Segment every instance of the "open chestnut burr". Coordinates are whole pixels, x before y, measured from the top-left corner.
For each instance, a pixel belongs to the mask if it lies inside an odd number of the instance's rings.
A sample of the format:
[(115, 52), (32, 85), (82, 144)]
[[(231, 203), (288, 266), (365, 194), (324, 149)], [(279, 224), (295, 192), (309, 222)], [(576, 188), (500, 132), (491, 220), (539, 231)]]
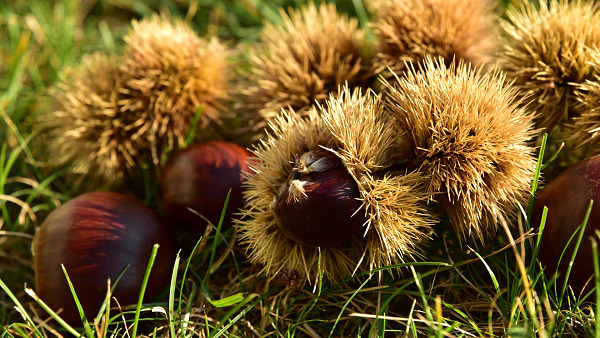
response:
[(108, 278), (114, 284), (118, 276), (127, 268), (116, 286), (113, 296), (118, 300), (121, 306), (137, 303), (142, 282), (154, 244), (160, 245), (147, 286), (145, 295), (149, 297), (156, 296), (168, 285), (175, 258), (176, 245), (174, 236), (171, 230), (155, 212), (134, 198), (114, 192), (92, 192), (78, 196), (51, 212), (35, 235), (33, 246), (33, 253), (36, 282), (36, 291), (39, 297), (55, 311), (62, 309), (60, 316), (69, 323), (81, 323), (76, 305), (61, 266), (64, 265), (85, 313), (88, 318), (96, 315), (106, 295)]
[(243, 204), (242, 191), (242, 184), (245, 174), (248, 170), (247, 162), (252, 154), (244, 148), (234, 143), (223, 141), (210, 141), (192, 145), (176, 153), (170, 158), (162, 171), (160, 180), (163, 205), (166, 216), (173, 225), (202, 235), (208, 223), (199, 214), (203, 216), (216, 226), (220, 218), (228, 192), (231, 191), (224, 220), (223, 227), (227, 227), (231, 225), (232, 214), (238, 211)]
[(596, 237), (595, 231), (600, 229), (600, 156), (594, 156), (583, 160), (567, 169), (550, 181), (538, 195), (534, 204), (532, 216), (532, 226), (539, 231), (542, 214), (544, 206), (548, 208), (547, 216), (539, 250), (539, 259), (548, 275), (552, 275), (557, 271), (559, 280), (564, 280), (576, 242), (577, 236), (567, 245), (569, 240), (584, 220), (590, 201), (594, 200), (590, 216), (571, 270), (568, 282), (577, 294), (582, 290), (589, 278), (594, 275), (593, 254), (590, 237)]
[(370, 89), (364, 94), (358, 88), (351, 93), (347, 86), (338, 93), (330, 97), (323, 106), (316, 105), (305, 118), (291, 110), (285, 111), (271, 123), (272, 132), (253, 150), (258, 160), (250, 166), (250, 172), (245, 182), (243, 218), (237, 222), (243, 244), (247, 245), (251, 262), (263, 265), (265, 272), (276, 279), (283, 272), (294, 276), (295, 285), (307, 281), (313, 284), (320, 274), (329, 281), (348, 277), (358, 270), (367, 270), (416, 258), (428, 237), (431, 226), (435, 221), (425, 206), (426, 194), (421, 188), (423, 176), (415, 172), (393, 173), (391, 169), (392, 147), (397, 143), (398, 133), (384, 124), (383, 103)]

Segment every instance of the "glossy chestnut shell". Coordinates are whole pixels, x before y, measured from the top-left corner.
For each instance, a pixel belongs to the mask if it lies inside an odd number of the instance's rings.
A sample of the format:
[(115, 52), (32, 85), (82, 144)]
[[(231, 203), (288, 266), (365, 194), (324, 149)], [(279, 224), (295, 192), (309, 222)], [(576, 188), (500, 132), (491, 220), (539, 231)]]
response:
[(243, 204), (242, 185), (244, 173), (248, 171), (248, 161), (251, 153), (239, 145), (230, 142), (220, 141), (210, 141), (193, 145), (176, 153), (170, 157), (161, 174), (161, 189), (164, 211), (169, 221), (175, 226), (200, 234), (204, 232), (207, 222), (189, 209), (191, 209), (205, 217), (216, 226), (218, 224), (227, 194), (231, 188), (231, 192), (223, 225), (224, 229), (231, 225), (232, 213), (238, 211)]
[(108, 278), (113, 283), (125, 268), (130, 266), (117, 284), (114, 294), (121, 306), (135, 304), (138, 300), (141, 285), (154, 243), (160, 245), (145, 293), (147, 297), (156, 296), (168, 285), (177, 249), (173, 232), (156, 213), (138, 200), (122, 194), (111, 192), (94, 192), (81, 195), (67, 202), (50, 213), (35, 235), (33, 243), (33, 253), (36, 284), (36, 291), (40, 298), (56, 311), (62, 308), (61, 317), (71, 323), (81, 323), (77, 309), (60, 264), (64, 265), (88, 319), (96, 315), (106, 295)]
[(296, 161), (296, 165), (286, 185), (282, 188), (274, 209), (279, 226), (291, 238), (304, 244), (317, 247), (340, 247), (353, 237), (360, 234), (366, 220), (363, 213), (359, 210), (362, 204), (359, 199), (359, 190), (357, 184), (339, 159), (333, 154), (325, 150), (320, 149), (305, 153)]
[(544, 205), (548, 208), (548, 213), (539, 250), (539, 260), (546, 268), (546, 273), (552, 275), (555, 271), (559, 271), (559, 280), (563, 281), (577, 238), (576, 235), (567, 248), (559, 266), (558, 261), (569, 240), (578, 227), (582, 224), (590, 202), (593, 198), (594, 202), (588, 222), (569, 277), (568, 284), (572, 286), (576, 293), (582, 290), (587, 280), (594, 275), (594, 267), (590, 237), (594, 235), (595, 230), (600, 229), (600, 156), (595, 156), (584, 160), (568, 168), (547, 184), (541, 193), (537, 196), (534, 206), (532, 217), (532, 224), (535, 229), (539, 229)]

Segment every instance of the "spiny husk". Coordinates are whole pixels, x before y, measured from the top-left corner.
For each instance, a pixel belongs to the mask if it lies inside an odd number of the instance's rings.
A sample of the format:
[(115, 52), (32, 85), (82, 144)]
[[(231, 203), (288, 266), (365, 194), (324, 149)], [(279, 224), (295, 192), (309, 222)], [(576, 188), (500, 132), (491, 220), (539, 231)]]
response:
[(600, 144), (597, 139), (600, 135), (600, 49), (597, 48), (592, 51), (590, 65), (593, 70), (593, 74), (592, 78), (581, 84), (577, 88), (578, 101), (577, 110), (581, 112), (579, 116), (574, 117), (572, 124), (568, 128), (569, 132), (568, 139), (573, 141), (571, 143), (581, 148), (585, 148), (585, 152), (590, 156), (597, 155), (600, 151)]
[[(339, 97), (331, 96), (325, 105), (312, 108), (304, 118), (291, 109), (274, 119), (270, 125), (272, 132), (255, 147), (254, 152), (258, 159), (246, 181), (246, 206), (242, 211), (244, 218), (239, 222), (242, 242), (248, 246), (250, 261), (263, 265), (267, 274), (274, 275), (284, 268), (296, 270), (308, 281), (315, 283), (320, 271), (327, 280), (339, 280), (349, 276), (360, 266), (371, 269), (412, 259), (419, 254), (433, 221), (423, 203), (427, 196), (419, 187), (423, 179), (419, 173), (391, 176), (383, 173), (393, 163), (391, 150), (398, 137), (396, 131), (383, 125), (383, 106), (379, 98), (368, 91), (364, 95), (357, 89), (352, 95), (346, 86)], [(294, 157), (319, 147), (329, 149), (340, 158), (357, 183), (363, 205), (359, 212), (365, 212), (367, 221), (364, 227), (364, 237), (354, 239), (352, 246), (345, 248), (317, 248), (299, 243), (289, 238), (278, 226), (273, 207), (281, 188), (288, 180)]]
[(346, 83), (351, 87), (365, 85), (374, 75), (369, 65), (369, 58), (365, 40), (365, 32), (358, 28), (357, 19), (338, 14), (335, 5), (325, 3), (318, 6), (311, 3), (300, 9), (291, 9), (288, 15), (281, 10), (283, 22), (278, 24), (267, 23), (262, 32), (260, 41), (255, 48), (250, 51), (250, 68), (243, 92), (241, 108), (249, 114), (255, 130), (261, 131), (283, 108), (292, 108), (296, 113), (306, 115), (310, 107), (317, 101), (323, 102), (331, 92), (337, 92), (340, 86)]
[(188, 23), (178, 19), (155, 15), (139, 21), (134, 21), (131, 29), (124, 39), (126, 44), (122, 69), (124, 76), (122, 92), (124, 97), (120, 102), (123, 111), (127, 111), (128, 115), (136, 116), (140, 132), (134, 136), (143, 138), (149, 145), (155, 165), (167, 149), (176, 149), (185, 146), (185, 139), (189, 132), (198, 109), (202, 108), (198, 126), (202, 129), (214, 122), (220, 122), (226, 110), (225, 102), (229, 97), (229, 68), (227, 60), (228, 49), (216, 39), (203, 39), (196, 34)]
[(63, 75), (60, 83), (50, 90), (50, 95), (53, 102), (53, 109), (39, 117), (37, 125), (39, 129), (48, 153), (48, 163), (55, 167), (59, 167), (68, 164), (67, 171), (73, 183), (91, 182), (101, 185), (107, 185), (120, 181), (131, 167), (135, 166), (140, 151), (143, 147), (133, 135), (140, 129), (136, 120), (121, 112), (118, 103), (118, 91), (121, 86), (121, 74), (118, 68), (118, 60), (105, 54), (95, 53), (83, 57), (79, 65), (67, 69)]
[(461, 0), (378, 0), (374, 5), (375, 17), (372, 24), (378, 39), (378, 44), (375, 62), (377, 72), (383, 72), (387, 78), (394, 77), (388, 72), (384, 72), (389, 67), (395, 74), (400, 74), (406, 69), (406, 63), (421, 63), (426, 56), (443, 57), (447, 64), (460, 60), (478, 65), (487, 63), (496, 49), (495, 16), (493, 2), (486, 0), (465, 1)]
[(514, 80), (514, 85), (519, 89), (518, 96), (526, 99), (530, 109), (537, 112), (536, 123), (539, 127), (546, 128), (550, 132), (554, 127), (559, 126), (580, 114), (577, 108), (576, 90), (578, 85), (592, 79), (591, 47), (600, 45), (600, 7), (593, 1), (575, 0), (577, 1), (553, 0), (548, 3), (546, 1), (526, 2), (522, 6), (510, 8), (506, 13), (508, 20), (501, 24), (506, 34), (503, 44), (504, 48), (499, 61), (509, 80)]
[(447, 68), (442, 59), (427, 58), (422, 69), (410, 68), (401, 79), (397, 76), (392, 82), (384, 82), (388, 93), (386, 104), (395, 121), (398, 130), (407, 132), (413, 155), (412, 167), (429, 174), (427, 190), (432, 198), (440, 201), (448, 214), (456, 231), (464, 237), (472, 236), (482, 240), (494, 231), (498, 222), (508, 222), (516, 213), (516, 202), (524, 203), (534, 175), (536, 162), (528, 142), (534, 135), (532, 114), (519, 106), (521, 102), (515, 99), (516, 89), (505, 84), (504, 75), (497, 71), (483, 73), (481, 68), (473, 68), (463, 63)]

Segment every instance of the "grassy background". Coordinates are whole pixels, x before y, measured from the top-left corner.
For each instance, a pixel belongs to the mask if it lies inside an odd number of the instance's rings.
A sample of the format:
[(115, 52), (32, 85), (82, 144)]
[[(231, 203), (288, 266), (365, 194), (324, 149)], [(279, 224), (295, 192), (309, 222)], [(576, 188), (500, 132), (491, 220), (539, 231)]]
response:
[[(595, 315), (598, 310), (592, 294), (575, 295), (565, 286), (545, 277), (535, 260), (539, 237), (529, 232), (528, 224), (523, 217), (510, 234), (501, 228), (493, 244), (474, 246), (460, 245), (450, 229), (443, 224), (427, 253), (430, 261), (412, 264), (402, 269), (402, 274), (384, 273), (382, 279), (361, 274), (335, 285), (321, 284), (295, 289), (272, 285), (244, 260), (243, 250), (234, 247), (230, 229), (221, 236), (210, 234), (201, 241), (194, 255), (183, 254), (173, 282), (162, 303), (144, 305), (139, 319), (112, 317), (108, 325), (76, 330), (89, 334), (121, 336), (135, 324), (141, 334), (194, 336), (199, 335), (251, 336), (256, 335), (290, 336), (298, 334), (317, 335), (388, 335), (392, 334), (470, 336), (594, 335), (600, 332)], [(131, 21), (157, 12), (169, 12), (176, 16), (187, 18), (200, 35), (214, 35), (232, 43), (254, 41), (264, 21), (279, 21), (279, 8), (299, 6), (307, 2), (298, 0), (264, 0), (134, 1), (120, 0), (76, 1), (15, 0), (0, 3), (0, 166), (0, 321), (4, 327), (3, 336), (66, 334), (66, 328), (58, 324), (44, 322), (45, 313), (25, 291), (34, 281), (30, 249), (34, 232), (48, 212), (71, 197), (69, 182), (60, 181), (60, 173), (48, 173), (33, 149), (32, 116), (44, 109), (43, 99), (48, 87), (54, 84), (65, 67), (76, 64), (83, 54), (99, 50), (117, 53)], [(363, 27), (367, 22), (363, 0), (338, 0), (337, 4), (340, 11), (359, 18)], [(15, 309), (19, 305), (26, 317)], [(163, 311), (151, 312), (154, 306)]]

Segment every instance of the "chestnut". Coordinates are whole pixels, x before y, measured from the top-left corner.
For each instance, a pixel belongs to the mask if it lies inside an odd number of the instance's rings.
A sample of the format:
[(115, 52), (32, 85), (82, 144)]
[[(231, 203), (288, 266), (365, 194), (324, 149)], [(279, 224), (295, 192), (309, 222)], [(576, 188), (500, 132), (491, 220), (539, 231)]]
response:
[[(575, 231), (583, 222), (589, 206), (590, 200), (594, 200), (590, 216), (567, 283), (577, 292), (581, 291), (588, 279), (594, 275), (593, 254), (591, 243), (589, 239), (600, 227), (600, 156), (594, 156), (583, 160), (565, 170), (547, 184), (543, 190), (537, 197), (533, 207), (532, 220), (532, 225), (535, 229), (539, 229), (543, 207), (547, 206), (548, 210), (539, 250), (539, 259), (548, 274), (553, 274), (558, 271), (560, 280), (565, 276), (578, 236), (575, 236), (567, 248), (567, 243)], [(565, 252), (559, 265), (558, 262), (564, 249)]]
[(248, 150), (234, 143), (223, 141), (209, 141), (192, 145), (185, 149), (179, 151), (170, 157), (162, 171), (160, 181), (163, 206), (167, 218), (174, 226), (181, 227), (194, 233), (203, 234), (207, 224), (205, 220), (196, 214), (197, 213), (203, 216), (215, 225), (218, 224), (227, 194), (231, 190), (225, 218), (223, 224), (224, 228), (231, 225), (232, 213), (237, 211), (243, 205), (242, 190), (242, 184), (244, 177), (244, 173), (248, 171), (248, 160), (251, 154)]
[(359, 200), (359, 191), (358, 186), (339, 158), (329, 151), (320, 149), (304, 153), (298, 158), (287, 183), (283, 186), (275, 204), (274, 210), (279, 226), (290, 238), (307, 245), (318, 247), (335, 247), (339, 246), (361, 232), (362, 227), (366, 220), (363, 214), (357, 211), (363, 203)]
[(61, 266), (63, 263), (87, 317), (96, 315), (106, 295), (108, 278), (113, 283), (126, 267), (128, 267), (116, 286), (113, 294), (122, 306), (137, 303), (142, 282), (154, 243), (160, 245), (147, 286), (145, 295), (149, 297), (155, 296), (168, 285), (175, 258), (176, 246), (174, 234), (158, 214), (136, 199), (119, 193), (111, 192), (90, 192), (76, 197), (51, 212), (36, 233), (33, 242), (33, 255), (37, 295), (55, 311), (62, 308), (61, 318), (70, 323), (80, 323), (79, 314)]

